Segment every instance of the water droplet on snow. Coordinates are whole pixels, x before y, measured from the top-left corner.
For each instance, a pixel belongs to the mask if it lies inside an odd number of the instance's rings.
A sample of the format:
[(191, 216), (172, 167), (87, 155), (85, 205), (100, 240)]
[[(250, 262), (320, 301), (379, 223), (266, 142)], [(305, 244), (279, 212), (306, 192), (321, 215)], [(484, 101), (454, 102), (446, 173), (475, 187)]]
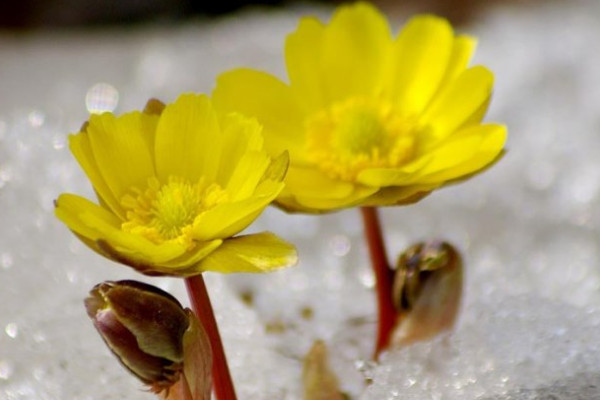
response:
[(11, 376), (14, 370), (13, 364), (10, 362), (6, 360), (0, 360), (0, 379), (4, 380), (8, 380)]
[(9, 253), (4, 253), (0, 255), (0, 266), (4, 269), (8, 269), (12, 267), (13, 263), (13, 258), (11, 254)]
[(45, 120), (45, 116), (43, 112), (36, 110), (32, 110), (28, 115), (27, 119), (29, 123), (32, 127), (37, 128), (41, 127), (43, 125)]
[(5, 332), (9, 337), (14, 339), (15, 338), (18, 336), (18, 325), (15, 323), (8, 323), (5, 328)]
[(331, 238), (329, 242), (329, 246), (331, 250), (335, 256), (342, 257), (348, 254), (351, 248), (351, 244), (348, 237), (344, 235), (336, 235)]
[(90, 113), (97, 113), (110, 112), (114, 111), (117, 106), (119, 98), (119, 94), (116, 88), (109, 84), (105, 83), (97, 83), (88, 90), (86, 94), (86, 107)]

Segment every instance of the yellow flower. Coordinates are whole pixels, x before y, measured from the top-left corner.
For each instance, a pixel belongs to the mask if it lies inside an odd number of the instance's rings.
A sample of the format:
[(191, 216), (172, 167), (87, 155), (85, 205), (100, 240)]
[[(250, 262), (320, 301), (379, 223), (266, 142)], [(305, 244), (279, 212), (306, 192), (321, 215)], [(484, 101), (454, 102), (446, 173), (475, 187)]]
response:
[(466, 68), (475, 46), (475, 39), (462, 35), (456, 36), (446, 20), (430, 15), (416, 16), (393, 38), (386, 20), (374, 7), (366, 3), (340, 6), (327, 26), (312, 17), (302, 18), (296, 30), (288, 36), (285, 45), (285, 56), (290, 83), (286, 84), (269, 74), (247, 69), (229, 71), (218, 78), (212, 101), (220, 108), (255, 116), (264, 126), (265, 144), (273, 155), (287, 148), (290, 153), (290, 166), (286, 179), (286, 186), (277, 199), (280, 206), (291, 211), (324, 212), (346, 207), (404, 204), (416, 201), (437, 188), (480, 171), (500, 156), (506, 137), (505, 126), (481, 123), (490, 99), (493, 83), (493, 73), (481, 66)]
[(85, 244), (106, 257), (128, 265), (148, 275), (190, 276), (204, 271), (233, 272), (265, 272), (296, 262), (296, 255), (294, 247), (269, 232), (232, 237), (247, 227), (282, 190), (288, 159), (286, 152), (273, 159), (264, 150), (260, 124), (254, 120), (235, 113), (218, 114), (207, 96), (186, 94), (167, 106), (155, 100), (150, 101), (143, 112), (131, 112), (118, 117), (108, 113), (93, 115), (78, 134), (70, 136), (70, 149), (92, 183), (99, 199), (99, 205), (77, 195), (63, 193), (56, 202), (56, 214)]

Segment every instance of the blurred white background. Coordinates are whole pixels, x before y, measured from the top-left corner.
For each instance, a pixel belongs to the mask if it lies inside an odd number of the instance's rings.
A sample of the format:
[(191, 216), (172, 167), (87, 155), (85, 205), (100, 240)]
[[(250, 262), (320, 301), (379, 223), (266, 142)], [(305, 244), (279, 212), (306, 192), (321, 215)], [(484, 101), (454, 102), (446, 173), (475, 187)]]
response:
[[(508, 153), (499, 164), (475, 179), (436, 192), (417, 205), (383, 210), (388, 249), (394, 255), (417, 240), (442, 237), (462, 249), (467, 269), (463, 313), (455, 332), (436, 341), (388, 353), (377, 366), (368, 362), (375, 327), (373, 286), (356, 209), (320, 217), (294, 216), (270, 209), (251, 229), (270, 229), (298, 245), (301, 261), (297, 267), (266, 276), (207, 276), (240, 399), (300, 399), (301, 358), (315, 338), (324, 339), (331, 348), (333, 365), (346, 391), (355, 399), (533, 399), (551, 395), (571, 399), (600, 399), (600, 345), (596, 337), (600, 323), (600, 55), (600, 3), (593, 0), (574, 1), (462, 3), (462, 8), (431, 2), (428, 7), (455, 12), (451, 18), (463, 21), (456, 30), (478, 36), (479, 46), (474, 62), (484, 64), (496, 73), (495, 93), (487, 120), (505, 123), (509, 129)], [(185, 301), (182, 282), (174, 279), (149, 279), (97, 256), (78, 242), (53, 216), (53, 200), (64, 191), (93, 196), (92, 189), (67, 149), (67, 134), (77, 131), (91, 110), (122, 112), (141, 107), (150, 96), (172, 101), (181, 91), (211, 92), (216, 74), (236, 66), (256, 67), (285, 77), (282, 51), (284, 36), (294, 29), (299, 15), (316, 14), (327, 20), (332, 6), (291, 4), (280, 8), (252, 8), (217, 18), (202, 17), (158, 23), (50, 30), (5, 31), (0, 34), (0, 338), (0, 400), (42, 399), (149, 399), (154, 397), (116, 363), (88, 320), (81, 301), (99, 281), (133, 278), (157, 284)], [(418, 6), (399, 7), (389, 2), (382, 4), (397, 29)]]

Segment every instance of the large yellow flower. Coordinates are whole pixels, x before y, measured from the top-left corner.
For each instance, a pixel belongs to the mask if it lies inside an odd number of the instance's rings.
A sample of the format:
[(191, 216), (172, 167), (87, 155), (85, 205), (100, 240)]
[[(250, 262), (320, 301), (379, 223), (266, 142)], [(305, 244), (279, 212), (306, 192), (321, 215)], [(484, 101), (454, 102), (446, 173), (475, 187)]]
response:
[(257, 121), (234, 113), (220, 115), (216, 112), (206, 95), (183, 95), (174, 103), (166, 106), (156, 101), (150, 101), (143, 112), (133, 112), (117, 117), (109, 113), (92, 116), (80, 133), (70, 136), (70, 149), (92, 183), (99, 199), (99, 205), (77, 195), (63, 194), (56, 201), (56, 215), (91, 248), (103, 255), (150, 275), (190, 276), (208, 270), (222, 272), (264, 272), (296, 262), (296, 253), (292, 246), (269, 232), (232, 237), (247, 227), (281, 191), (288, 160), (285, 152), (274, 159), (264, 151), (261, 127)]
[(301, 19), (297, 30), (287, 37), (285, 48), (286, 62), (290, 83), (286, 84), (266, 73), (247, 69), (237, 69), (219, 76), (213, 98), (218, 107), (256, 116), (264, 126), (266, 146), (273, 155), (287, 148), (290, 153), (290, 166), (286, 179), (286, 187), (276, 201), (290, 211), (321, 212), (358, 205), (390, 205), (414, 202), (444, 184), (466, 177), (488, 166), (501, 154), (506, 137), (505, 126), (481, 123), (489, 102), (493, 83), (492, 72), (481, 66), (466, 68), (476, 43), (472, 37), (456, 35), (446, 20), (430, 15), (418, 16), (410, 20), (394, 40), (384, 17), (368, 3), (340, 6), (327, 26), (311, 17)]

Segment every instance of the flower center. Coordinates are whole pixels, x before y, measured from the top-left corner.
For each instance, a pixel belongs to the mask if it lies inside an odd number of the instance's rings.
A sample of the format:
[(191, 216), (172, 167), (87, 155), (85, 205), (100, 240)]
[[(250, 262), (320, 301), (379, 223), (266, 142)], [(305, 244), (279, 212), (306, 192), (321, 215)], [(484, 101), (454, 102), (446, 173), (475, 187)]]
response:
[(314, 115), (307, 120), (307, 149), (312, 161), (331, 178), (353, 182), (360, 171), (369, 168), (388, 168), (401, 166), (413, 158), (416, 147), (416, 124), (409, 119), (399, 116), (391, 103), (378, 99), (357, 97), (338, 103)]
[(227, 200), (227, 194), (217, 183), (207, 184), (203, 178), (197, 183), (193, 184), (177, 177), (170, 177), (167, 183), (162, 185), (154, 176), (148, 180), (147, 188), (143, 191), (137, 188), (132, 188), (131, 193), (124, 196), (120, 202), (126, 211), (127, 219), (122, 225), (122, 230), (142, 235), (157, 244), (170, 240), (177, 240), (186, 245), (193, 246), (193, 241), (191, 235), (192, 226), (197, 216), (219, 204)]

